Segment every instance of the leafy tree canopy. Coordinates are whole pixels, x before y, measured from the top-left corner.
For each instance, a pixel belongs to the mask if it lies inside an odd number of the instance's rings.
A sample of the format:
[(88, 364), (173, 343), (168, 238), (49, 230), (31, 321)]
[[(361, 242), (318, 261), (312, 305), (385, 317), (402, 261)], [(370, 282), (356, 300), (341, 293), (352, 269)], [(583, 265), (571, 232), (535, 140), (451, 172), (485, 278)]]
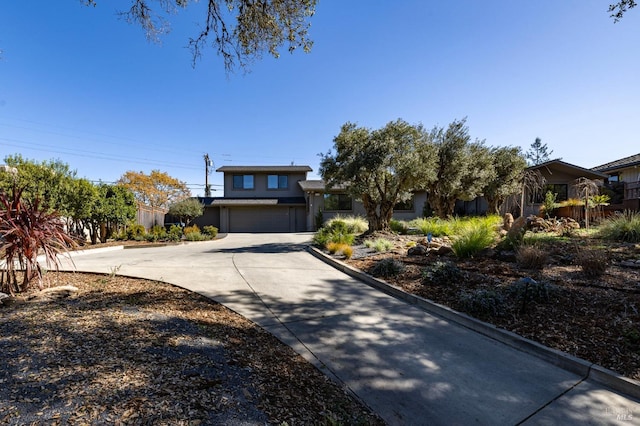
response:
[[(206, 14), (199, 33), (189, 39), (188, 46), (192, 50), (194, 66), (204, 48), (211, 46), (223, 59), (226, 70), (231, 72), (237, 64), (244, 69), (254, 59), (259, 59), (264, 51), (277, 58), (281, 47), (286, 46), (290, 53), (300, 48), (309, 53), (313, 42), (308, 38), (309, 20), (315, 12), (316, 0), (206, 0)], [(148, 39), (155, 40), (170, 29), (167, 16), (175, 14), (179, 11), (193, 5), (198, 0), (130, 0), (131, 5), (129, 9), (119, 13), (129, 22), (139, 25), (145, 30)], [(95, 6), (100, 2), (97, 0), (80, 0), (85, 4)]]
[(486, 183), (495, 177), (490, 149), (484, 145), (483, 141), (471, 142), (466, 123), (466, 119), (453, 121), (447, 129), (435, 127), (431, 132), (430, 138), (436, 149), (435, 179), (430, 181), (427, 186), (429, 205), (437, 216), (444, 218), (453, 214), (456, 200), (470, 200), (481, 195)]
[(334, 151), (321, 155), (320, 174), (329, 188), (342, 185), (352, 197), (361, 200), (366, 211), (370, 231), (388, 230), (393, 208), (396, 203), (411, 196), (411, 191), (425, 185), (433, 176), (433, 165), (434, 158), (432, 146), (428, 142), (427, 134), (421, 125), (411, 125), (399, 119), (378, 130), (370, 130), (349, 122), (343, 125), (340, 132), (334, 139)]
[(177, 217), (182, 222), (187, 223), (203, 214), (203, 205), (198, 199), (194, 198), (188, 198), (170, 205), (168, 213), (173, 216)]
[(488, 181), (482, 191), (488, 203), (488, 209), (489, 213), (498, 214), (500, 207), (507, 198), (512, 195), (518, 194), (522, 189), (521, 181), (523, 172), (526, 167), (526, 161), (519, 147), (501, 147), (491, 149), (492, 166), (495, 172), (494, 178)]
[(0, 173), (0, 189), (8, 193), (15, 183), (17, 187), (22, 189), (22, 199), (32, 203), (37, 199), (44, 207), (57, 210), (63, 214), (67, 213), (68, 194), (71, 189), (72, 182), (76, 177), (76, 171), (70, 169), (69, 165), (59, 160), (54, 160), (38, 162), (24, 158), (19, 154), (6, 156), (4, 160), (6, 165), (18, 169), (15, 175), (8, 173)]
[(168, 209), (171, 204), (187, 198), (191, 195), (186, 183), (170, 176), (166, 173), (158, 170), (152, 170), (148, 176), (142, 172), (127, 171), (119, 180), (118, 183), (131, 191), (134, 195), (136, 200), (145, 205), (155, 208)]
[(636, 0), (621, 0), (610, 5), (608, 10), (615, 22), (620, 21), (626, 12), (630, 9), (634, 8), (637, 4)]

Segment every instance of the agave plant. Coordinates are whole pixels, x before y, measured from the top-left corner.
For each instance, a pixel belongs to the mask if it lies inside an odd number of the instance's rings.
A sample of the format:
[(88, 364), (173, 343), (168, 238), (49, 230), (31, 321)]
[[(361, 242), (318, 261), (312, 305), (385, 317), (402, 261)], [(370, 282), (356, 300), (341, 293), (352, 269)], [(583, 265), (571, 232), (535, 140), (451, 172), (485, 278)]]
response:
[[(37, 278), (38, 288), (43, 289), (43, 270), (38, 261), (38, 256), (43, 255), (47, 269), (59, 269), (60, 263), (59, 254), (66, 253), (68, 249), (75, 246), (75, 241), (65, 232), (63, 222), (58, 213), (50, 210), (37, 199), (30, 203), (23, 202), (21, 198), (22, 190), (14, 187), (11, 198), (5, 193), (0, 193), (0, 251), (4, 259), (0, 282), (3, 292), (14, 294), (26, 290), (32, 281)], [(18, 284), (17, 273), (18, 269), (24, 271), (22, 282)]]

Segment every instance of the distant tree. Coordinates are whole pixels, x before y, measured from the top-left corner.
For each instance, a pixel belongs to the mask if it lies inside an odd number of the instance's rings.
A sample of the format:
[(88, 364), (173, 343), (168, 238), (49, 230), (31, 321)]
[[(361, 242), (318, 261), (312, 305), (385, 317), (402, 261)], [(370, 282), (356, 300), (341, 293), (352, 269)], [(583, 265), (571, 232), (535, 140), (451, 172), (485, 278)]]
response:
[(370, 232), (390, 229), (389, 225), (395, 203), (410, 198), (412, 190), (423, 187), (427, 182), (435, 177), (433, 173), (434, 151), (428, 140), (428, 135), (421, 125), (411, 125), (399, 119), (378, 130), (372, 130), (347, 123), (343, 125), (340, 132), (334, 139), (334, 153), (321, 154), (320, 173), (329, 188), (340, 185), (355, 199), (361, 200), (366, 211)]
[(86, 179), (76, 179), (72, 182), (70, 191), (67, 194), (68, 198), (66, 202), (67, 208), (67, 227), (72, 234), (78, 236), (85, 236), (86, 225), (90, 222), (98, 201), (99, 192), (97, 186)]
[(550, 160), (550, 156), (553, 152), (553, 150), (549, 151), (548, 150), (547, 144), (543, 144), (540, 138), (536, 138), (534, 142), (530, 145), (530, 149), (525, 153), (525, 157), (528, 161), (529, 165), (535, 166), (543, 163)]
[(610, 15), (614, 20), (616, 22), (620, 21), (626, 12), (630, 9), (634, 8), (637, 4), (636, 0), (621, 0), (611, 5), (610, 3), (608, 11), (611, 15)]
[[(253, 59), (259, 59), (265, 51), (277, 58), (281, 47), (286, 45), (289, 53), (301, 48), (306, 52), (310, 52), (313, 42), (308, 38), (309, 20), (315, 12), (316, 0), (207, 0), (206, 17), (199, 33), (193, 38), (189, 39), (188, 46), (192, 52), (194, 65), (203, 50), (209, 44), (222, 57), (227, 71), (232, 70), (236, 64), (245, 69)], [(173, 15), (178, 11), (196, 2), (196, 0), (130, 0), (131, 6), (128, 11), (118, 13), (129, 22), (139, 25), (145, 30), (148, 39), (155, 41), (170, 29), (166, 16)], [(98, 0), (82, 0), (84, 4), (96, 6)]]
[(499, 214), (500, 207), (508, 197), (519, 193), (522, 189), (520, 179), (526, 167), (526, 161), (519, 148), (515, 147), (501, 147), (491, 149), (492, 166), (495, 172), (494, 178), (488, 181), (482, 191), (488, 203), (488, 211), (493, 214)]
[(9, 192), (15, 182), (17, 187), (22, 189), (22, 199), (29, 202), (33, 202), (37, 199), (42, 208), (56, 210), (64, 215), (68, 213), (66, 203), (71, 184), (76, 175), (75, 171), (70, 169), (69, 165), (59, 160), (54, 160), (38, 162), (24, 158), (19, 154), (6, 156), (4, 160), (6, 165), (18, 169), (15, 175), (4, 173), (0, 173), (0, 189)]
[(480, 141), (471, 142), (465, 119), (452, 122), (447, 129), (437, 127), (432, 130), (430, 138), (436, 149), (436, 161), (435, 165), (436, 179), (430, 181), (426, 186), (428, 193), (428, 201), (431, 208), (438, 217), (445, 218), (453, 214), (456, 200), (470, 200), (482, 195), (482, 191), (495, 176), (490, 150)]
[(97, 186), (97, 196), (89, 218), (85, 222), (89, 232), (92, 244), (96, 244), (99, 237), (101, 242), (105, 243), (110, 235), (110, 230), (119, 225), (123, 225), (129, 222), (135, 218), (137, 210), (135, 197), (131, 191), (122, 185), (110, 185), (102, 183)]
[(202, 215), (204, 209), (202, 203), (198, 199), (194, 198), (189, 198), (172, 204), (169, 208), (168, 214), (177, 217), (182, 222), (188, 225), (190, 221)]
[(170, 176), (166, 173), (158, 170), (152, 170), (148, 176), (142, 172), (127, 171), (117, 182), (131, 191), (138, 202), (151, 207), (168, 210), (170, 205), (189, 197), (191, 195), (186, 183)]

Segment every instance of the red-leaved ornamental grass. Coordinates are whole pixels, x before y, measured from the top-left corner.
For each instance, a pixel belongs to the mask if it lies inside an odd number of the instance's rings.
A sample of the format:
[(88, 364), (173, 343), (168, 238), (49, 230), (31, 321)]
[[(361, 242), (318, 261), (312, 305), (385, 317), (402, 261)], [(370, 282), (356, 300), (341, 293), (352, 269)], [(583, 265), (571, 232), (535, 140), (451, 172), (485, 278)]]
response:
[[(0, 253), (4, 258), (0, 280), (2, 291), (13, 295), (26, 290), (31, 283), (36, 279), (38, 288), (43, 289), (43, 271), (41, 266), (38, 262), (38, 255), (43, 255), (47, 269), (53, 269), (58, 270), (60, 265), (59, 254), (65, 253), (77, 244), (65, 231), (63, 222), (58, 213), (50, 210), (38, 200), (32, 202), (24, 202), (21, 197), (23, 191), (14, 187), (12, 196), (0, 192)], [(18, 284), (17, 273), (18, 269), (24, 271), (22, 282)]]

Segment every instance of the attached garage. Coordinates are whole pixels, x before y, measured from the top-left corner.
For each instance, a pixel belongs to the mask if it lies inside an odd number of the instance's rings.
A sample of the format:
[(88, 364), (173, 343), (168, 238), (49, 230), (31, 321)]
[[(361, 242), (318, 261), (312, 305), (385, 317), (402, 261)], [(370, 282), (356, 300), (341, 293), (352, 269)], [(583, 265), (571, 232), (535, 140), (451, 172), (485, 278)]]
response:
[(255, 233), (302, 232), (306, 230), (306, 205), (304, 199), (296, 197), (291, 199), (217, 199), (211, 204), (220, 208), (220, 232)]

